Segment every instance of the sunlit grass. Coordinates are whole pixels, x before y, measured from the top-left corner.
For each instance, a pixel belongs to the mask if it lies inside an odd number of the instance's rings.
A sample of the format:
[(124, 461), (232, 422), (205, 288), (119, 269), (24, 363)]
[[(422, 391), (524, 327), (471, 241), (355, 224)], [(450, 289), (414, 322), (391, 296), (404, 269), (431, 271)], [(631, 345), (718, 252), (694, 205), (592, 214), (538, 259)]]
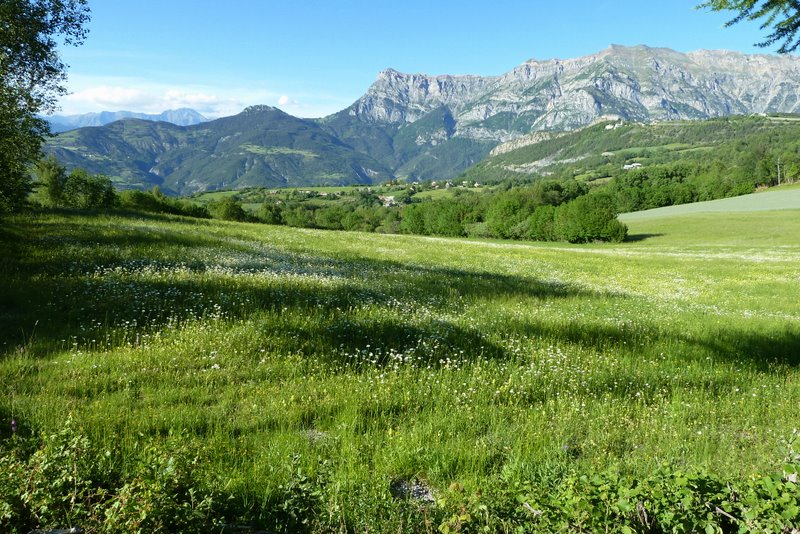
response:
[(17, 419), (26, 434), (56, 428), (70, 413), (98, 446), (121, 449), (123, 464), (146, 445), (176, 434), (202, 454), (201, 472), (210, 480), (219, 477), (243, 505), (256, 508), (287, 479), (289, 458), (298, 453), (310, 469), (325, 459), (340, 496), (330, 506), (349, 516), (368, 513), (370, 495), (386, 494), (394, 478), (420, 478), (441, 492), (456, 481), (476, 490), (501, 480), (555, 481), (563, 472), (589, 472), (614, 466), (627, 473), (645, 476), (664, 462), (703, 467), (735, 480), (772, 469), (779, 463), (779, 444), (797, 425), (800, 331), (797, 211), (630, 222), (631, 232), (642, 240), (616, 245), (539, 245), (320, 231), (161, 217), (43, 215), (9, 220), (0, 232), (4, 253), (0, 259), (0, 375), (6, 394), (0, 397), (0, 416)]

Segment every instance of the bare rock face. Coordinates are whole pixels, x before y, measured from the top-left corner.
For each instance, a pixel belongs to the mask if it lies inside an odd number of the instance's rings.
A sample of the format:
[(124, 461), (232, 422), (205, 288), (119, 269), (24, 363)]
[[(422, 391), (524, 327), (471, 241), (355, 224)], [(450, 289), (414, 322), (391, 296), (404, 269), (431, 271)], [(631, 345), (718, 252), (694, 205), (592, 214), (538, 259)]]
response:
[(455, 177), (466, 168), (484, 158), (493, 149), (506, 150), (535, 142), (537, 132), (562, 132), (577, 129), (608, 117), (633, 122), (710, 118), (732, 115), (781, 112), (800, 112), (800, 58), (793, 56), (750, 55), (723, 51), (699, 51), (686, 54), (663, 48), (613, 46), (599, 53), (575, 59), (530, 60), (499, 76), (430, 76), (422, 74), (404, 74), (391, 69), (382, 71), (367, 92), (347, 109), (320, 120), (334, 135), (386, 165), (397, 178), (441, 180)]
[(429, 76), (421, 74), (403, 74), (390, 69), (382, 72), (366, 94), (349, 108), (348, 113), (364, 122), (399, 125), (413, 123), (443, 105), (450, 110), (455, 121), (454, 136), (487, 141), (506, 142), (537, 131), (574, 129), (590, 124), (605, 115), (615, 115), (625, 120), (642, 121), (709, 118), (736, 114), (800, 112), (800, 58), (793, 56), (752, 55), (723, 51), (699, 51), (686, 54), (663, 48), (613, 46), (597, 54), (570, 60), (530, 60), (501, 76)]
[(527, 146), (539, 143), (548, 140), (557, 138), (566, 135), (566, 132), (558, 132), (539, 131), (525, 135), (503, 143), (497, 146), (489, 152), (489, 156), (496, 156)]
[(439, 76), (435, 77), (419, 74), (406, 75), (392, 69), (388, 69), (381, 72), (366, 94), (352, 106), (351, 114), (368, 121), (388, 123), (414, 122), (429, 112), (443, 105), (452, 105), (470, 100), (472, 96), (479, 93), (490, 78), (484, 78), (476, 76)]

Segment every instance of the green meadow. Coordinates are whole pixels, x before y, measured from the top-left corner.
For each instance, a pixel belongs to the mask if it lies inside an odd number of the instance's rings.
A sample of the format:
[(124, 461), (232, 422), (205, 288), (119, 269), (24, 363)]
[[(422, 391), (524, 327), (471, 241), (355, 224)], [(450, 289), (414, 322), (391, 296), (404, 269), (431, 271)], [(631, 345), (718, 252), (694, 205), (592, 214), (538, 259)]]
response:
[[(86, 443), (69, 458), (90, 458), (83, 509), (67, 499), (58, 513), (30, 506), (25, 517), (3, 508), (12, 491), (0, 483), (0, 523), (9, 530), (72, 523), (100, 531), (133, 531), (159, 515), (154, 504), (147, 517), (120, 488), (172, 476), (172, 459), (184, 458), (187, 486), (209, 500), (187, 504), (196, 519), (222, 531), (234, 524), (280, 531), (360, 532), (603, 531), (603, 523), (625, 532), (755, 529), (767, 512), (750, 518), (745, 498), (722, 504), (690, 499), (710, 484), (719, 493), (771, 479), (797, 500), (795, 485), (785, 482), (786, 465), (797, 461), (792, 444), (800, 421), (800, 210), (698, 213), (628, 220), (629, 242), (580, 246), (321, 231), (153, 215), (53, 213), (9, 217), (0, 230), (0, 382), (0, 452), (26, 466), (54, 451), (54, 435), (80, 436)], [(692, 491), (628, 495), (606, 480), (647, 481), (660, 489), (660, 476)], [(769, 505), (784, 515), (771, 532), (793, 522), (798, 510)], [(161, 505), (177, 506), (177, 489)], [(7, 422), (14, 418), (19, 426), (13, 437)], [(105, 497), (89, 491), (102, 486)]]
[[(727, 222), (736, 221), (735, 213), (761, 212), (769, 212), (779, 210), (800, 210), (800, 184), (790, 184), (771, 188), (761, 192), (709, 201), (689, 203), (628, 213), (621, 215), (620, 219), (627, 223), (634, 221), (639, 222), (661, 218), (669, 218), (676, 222), (678, 217), (685, 215), (700, 214), (713, 214), (717, 217), (721, 214), (728, 214)], [(752, 237), (763, 237), (751, 231)], [(768, 220), (772, 215), (767, 215)]]

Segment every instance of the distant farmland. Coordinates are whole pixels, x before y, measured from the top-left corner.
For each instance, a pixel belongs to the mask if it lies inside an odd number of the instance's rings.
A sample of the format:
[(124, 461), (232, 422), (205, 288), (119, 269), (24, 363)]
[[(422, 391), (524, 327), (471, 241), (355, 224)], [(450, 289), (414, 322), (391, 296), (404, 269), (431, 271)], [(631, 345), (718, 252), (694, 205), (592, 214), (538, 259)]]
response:
[(634, 221), (647, 220), (656, 218), (671, 217), (699, 213), (724, 212), (745, 212), (783, 210), (800, 210), (800, 186), (792, 185), (737, 197), (665, 207), (623, 214), (618, 217), (623, 222), (628, 223)]

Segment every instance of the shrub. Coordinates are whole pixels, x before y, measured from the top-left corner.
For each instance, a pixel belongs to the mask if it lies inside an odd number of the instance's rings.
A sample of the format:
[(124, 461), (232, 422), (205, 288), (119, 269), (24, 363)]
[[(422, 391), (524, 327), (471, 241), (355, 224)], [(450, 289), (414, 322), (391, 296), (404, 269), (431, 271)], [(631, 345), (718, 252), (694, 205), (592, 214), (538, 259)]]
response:
[(265, 201), (262, 205), (258, 212), (257, 218), (263, 223), (277, 225), (284, 224), (281, 206), (277, 202)]
[(523, 205), (519, 196), (510, 191), (494, 201), (489, 207), (486, 214), (486, 222), (493, 235), (500, 238), (512, 238), (512, 229), (520, 223), (527, 215)]
[(346, 212), (344, 209), (338, 206), (331, 206), (318, 209), (315, 213), (315, 226), (325, 229), (338, 230), (344, 229), (342, 222), (345, 216)]
[(52, 207), (59, 207), (63, 206), (66, 185), (68, 177), (65, 168), (59, 164), (57, 160), (53, 156), (38, 161), (34, 167), (34, 174), (36, 175), (38, 182), (44, 186), (46, 195)]
[(426, 211), (425, 218), (426, 233), (437, 235), (450, 236), (456, 237), (465, 235), (464, 228), (462, 222), (465, 212), (459, 201), (444, 200), (437, 202)]
[(214, 497), (212, 493), (202, 493), (196, 489), (193, 474), (199, 461), (198, 457), (190, 455), (184, 448), (166, 452), (151, 446), (141, 456), (133, 476), (118, 489), (105, 505), (103, 522), (106, 527), (121, 532), (199, 532), (208, 528), (213, 521)]
[(75, 424), (69, 417), (60, 430), (37, 439), (22, 439), (16, 436), (0, 444), (0, 532), (28, 532), (34, 529), (69, 528), (76, 527), (92, 532), (200, 532), (221, 521), (215, 511), (215, 492), (199, 490), (197, 475), (198, 457), (190, 454), (186, 446), (170, 440), (159, 447), (147, 447), (135, 460), (134, 468), (127, 474), (113, 473), (109, 466), (118, 462), (117, 451), (97, 452)]
[(408, 234), (423, 235), (427, 234), (426, 230), (425, 219), (426, 204), (411, 204), (404, 207), (401, 212), (400, 232)]
[(26, 459), (23, 440), (15, 437), (17, 450), (4, 450), (0, 460), (3, 476), (0, 480), (0, 530), (25, 530), (31, 527), (70, 527), (77, 526), (96, 517), (97, 510), (105, 496), (105, 491), (95, 483), (89, 441), (75, 430), (73, 420), (69, 418), (58, 432), (44, 436), (39, 447)]
[(301, 228), (313, 228), (315, 224), (315, 217), (314, 210), (302, 205), (299, 205), (282, 211), (282, 215), (284, 223), (289, 226)]
[(231, 221), (244, 222), (250, 220), (250, 218), (243, 208), (240, 202), (235, 197), (227, 197), (221, 200), (209, 203), (208, 208), (209, 213), (213, 218)]
[(623, 241), (627, 233), (627, 227), (616, 219), (616, 214), (613, 208), (612, 200), (606, 195), (587, 195), (558, 207), (554, 217), (554, 234), (558, 239), (574, 243), (584, 243), (594, 241)]
[(542, 241), (555, 241), (557, 238), (555, 231), (554, 222), (556, 208), (549, 206), (541, 206), (536, 208), (533, 214), (526, 220), (527, 226), (523, 237), (527, 239)]
[(109, 208), (117, 204), (118, 200), (111, 181), (108, 177), (100, 175), (90, 175), (83, 169), (76, 168), (70, 173), (65, 182), (63, 192), (63, 199), (66, 206), (84, 209)]

